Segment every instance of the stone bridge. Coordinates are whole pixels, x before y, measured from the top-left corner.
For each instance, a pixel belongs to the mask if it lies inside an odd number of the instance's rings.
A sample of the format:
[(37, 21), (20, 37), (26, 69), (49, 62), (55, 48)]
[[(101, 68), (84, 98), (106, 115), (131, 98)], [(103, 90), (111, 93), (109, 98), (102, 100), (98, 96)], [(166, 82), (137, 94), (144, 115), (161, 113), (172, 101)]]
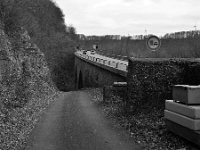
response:
[(108, 85), (112, 85), (114, 81), (118, 82), (122, 82), (126, 81), (127, 74), (128, 62), (127, 60), (122, 60), (114, 58), (107, 57), (96, 53), (96, 52), (89, 51), (85, 51), (81, 50), (83, 51), (76, 51), (75, 54), (75, 71), (76, 79), (75, 77), (76, 87), (77, 89), (85, 87), (94, 87)]

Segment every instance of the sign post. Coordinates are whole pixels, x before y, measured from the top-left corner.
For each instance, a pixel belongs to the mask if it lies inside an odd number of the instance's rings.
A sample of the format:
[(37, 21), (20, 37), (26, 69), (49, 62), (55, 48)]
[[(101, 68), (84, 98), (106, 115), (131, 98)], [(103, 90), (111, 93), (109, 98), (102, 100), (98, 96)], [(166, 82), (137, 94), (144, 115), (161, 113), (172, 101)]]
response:
[(156, 51), (160, 49), (161, 44), (161, 40), (156, 36), (153, 35), (151, 36), (147, 39), (146, 44), (147, 48), (152, 51)]

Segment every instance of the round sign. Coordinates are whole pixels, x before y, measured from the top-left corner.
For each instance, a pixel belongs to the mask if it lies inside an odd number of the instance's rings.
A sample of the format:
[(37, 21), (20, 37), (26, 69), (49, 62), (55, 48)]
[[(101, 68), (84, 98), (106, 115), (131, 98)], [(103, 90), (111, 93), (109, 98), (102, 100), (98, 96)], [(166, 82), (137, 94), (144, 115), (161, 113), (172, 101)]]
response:
[(152, 51), (155, 51), (159, 49), (161, 45), (161, 43), (160, 39), (156, 36), (150, 36), (147, 40), (146, 45), (147, 43), (147, 48)]

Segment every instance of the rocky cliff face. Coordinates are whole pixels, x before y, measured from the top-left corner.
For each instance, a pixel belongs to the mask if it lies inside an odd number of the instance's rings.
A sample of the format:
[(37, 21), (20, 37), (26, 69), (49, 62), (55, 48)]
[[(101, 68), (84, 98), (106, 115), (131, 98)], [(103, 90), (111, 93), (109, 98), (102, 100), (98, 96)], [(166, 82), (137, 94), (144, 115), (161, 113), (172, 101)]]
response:
[(23, 149), (24, 144), (30, 132), (34, 125), (37, 121), (43, 109), (45, 109), (56, 94), (56, 91), (51, 81), (49, 69), (45, 60), (45, 56), (36, 45), (32, 42), (30, 37), (25, 29), (21, 28), (17, 29), (11, 33), (6, 33), (2, 24), (0, 26), (0, 149)]
[(49, 70), (46, 63), (44, 55), (36, 45), (32, 43), (30, 37), (25, 29), (21, 28), (16, 31), (8, 36), (4, 33), (3, 26), (0, 30), (0, 85), (1, 103), (8, 107), (22, 107), (28, 100), (31, 95), (31, 85), (34, 79), (37, 78), (46, 82), (50, 83), (50, 79)]

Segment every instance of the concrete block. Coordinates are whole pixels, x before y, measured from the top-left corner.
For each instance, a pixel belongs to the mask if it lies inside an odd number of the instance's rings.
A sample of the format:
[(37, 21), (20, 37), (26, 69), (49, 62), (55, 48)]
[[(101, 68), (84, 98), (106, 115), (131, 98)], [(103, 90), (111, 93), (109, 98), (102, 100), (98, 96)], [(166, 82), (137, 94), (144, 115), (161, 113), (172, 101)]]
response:
[(127, 87), (127, 82), (114, 82), (113, 85), (115, 87)]
[(196, 119), (200, 119), (200, 105), (185, 105), (181, 103), (174, 102), (173, 100), (166, 100), (165, 105), (165, 109), (179, 114), (186, 116), (190, 118)]
[(182, 126), (167, 119), (165, 119), (165, 124), (166, 122), (167, 129), (175, 134), (177, 134), (177, 135), (182, 137), (195, 144), (199, 147), (200, 147), (200, 131), (195, 131), (188, 128)]
[(181, 103), (190, 104), (200, 104), (200, 86), (196, 86), (182, 85), (177, 85), (173, 87), (173, 100), (183, 102)]
[(181, 125), (188, 128), (192, 130), (200, 130), (200, 119), (192, 119), (188, 117), (175, 113), (171, 111), (165, 110), (165, 118), (171, 121)]

